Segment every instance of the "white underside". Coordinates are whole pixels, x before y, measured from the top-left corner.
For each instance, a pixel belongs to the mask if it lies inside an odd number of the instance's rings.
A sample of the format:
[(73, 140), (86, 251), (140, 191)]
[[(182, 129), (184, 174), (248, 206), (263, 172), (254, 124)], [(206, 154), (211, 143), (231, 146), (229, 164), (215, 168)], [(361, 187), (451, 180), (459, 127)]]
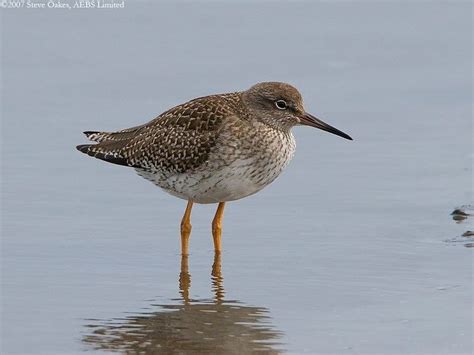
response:
[(164, 180), (157, 174), (137, 170), (138, 174), (160, 187), (165, 191), (174, 196), (187, 200), (191, 200), (198, 203), (206, 204), (237, 200), (253, 194), (259, 191), (269, 184), (278, 176), (282, 169), (279, 169), (267, 175), (264, 181), (254, 181), (245, 173), (247, 168), (242, 168), (243, 165), (248, 166), (248, 162), (238, 161), (230, 165), (213, 172), (198, 172), (191, 174), (178, 174), (170, 176)]
[[(281, 134), (280, 140), (273, 139), (273, 145), (269, 145), (258, 154), (242, 154), (238, 151), (234, 153), (234, 158), (230, 158), (219, 152), (210, 155), (209, 160), (200, 166), (196, 171), (177, 174), (164, 174), (159, 171), (152, 172), (139, 169), (135, 169), (139, 175), (150, 181), (172, 195), (187, 200), (191, 200), (197, 203), (207, 204), (237, 200), (256, 193), (276, 179), (287, 165), (293, 156), (295, 148), (294, 136)], [(226, 166), (222, 166), (222, 161), (227, 158), (231, 161)], [(247, 156), (243, 159), (235, 158), (235, 156)]]
[[(178, 192), (177, 191), (162, 189), (174, 196), (187, 200), (191, 200), (195, 202), (205, 204), (214, 203), (237, 200), (253, 194), (261, 190), (264, 186), (258, 186), (248, 179), (229, 176), (224, 180), (220, 181), (217, 185), (213, 185), (220, 179), (206, 179), (188, 188), (185, 188)], [(201, 191), (208, 191), (205, 193), (199, 192)]]

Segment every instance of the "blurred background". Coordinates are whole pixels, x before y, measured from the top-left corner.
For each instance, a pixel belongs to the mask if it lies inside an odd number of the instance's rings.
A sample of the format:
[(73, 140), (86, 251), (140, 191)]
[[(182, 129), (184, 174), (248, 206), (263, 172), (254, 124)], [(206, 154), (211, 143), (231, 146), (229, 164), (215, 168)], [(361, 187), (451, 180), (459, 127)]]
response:
[[(1, 354), (68, 354), (112, 352), (121, 353), (215, 353), (408, 354), (472, 354), (472, 270), (473, 223), (471, 217), (453, 219), (452, 210), (472, 203), (472, 3), (468, 1), (404, 1), (374, 2), (362, 1), (168, 2), (127, 0), (123, 9), (2, 9), (2, 76), (1, 179), (2, 183), (1, 304)], [(287, 81), (301, 90), (308, 111), (355, 138), (353, 142), (316, 130), (296, 127), (297, 154), (283, 176), (257, 195), (227, 205), (224, 227), (222, 259), (214, 259), (210, 223), (216, 206), (203, 205), (193, 209), (190, 259), (179, 256), (179, 224), (186, 202), (167, 195), (129, 170), (86, 157), (75, 150), (75, 145), (86, 142), (82, 130), (116, 130), (144, 123), (171, 107), (198, 96), (243, 90), (260, 81)]]

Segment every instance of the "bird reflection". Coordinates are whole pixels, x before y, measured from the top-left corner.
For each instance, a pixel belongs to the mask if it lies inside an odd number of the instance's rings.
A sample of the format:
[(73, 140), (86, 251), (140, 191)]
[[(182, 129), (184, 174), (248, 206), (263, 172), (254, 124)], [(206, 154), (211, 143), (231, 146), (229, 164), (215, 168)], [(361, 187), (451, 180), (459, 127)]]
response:
[(247, 306), (236, 300), (224, 300), (223, 278), (221, 270), (221, 254), (215, 254), (211, 275), (213, 299), (192, 299), (189, 293), (191, 282), (187, 256), (182, 256), (179, 278), (179, 290), (181, 297), (178, 304), (171, 304), (151, 305), (157, 310), (147, 313), (141, 313), (117, 320), (110, 320), (100, 321), (86, 326), (92, 331), (82, 338), (85, 343), (97, 350), (112, 350), (127, 354), (251, 354), (255, 353), (280, 354), (278, 339), (282, 336), (281, 332), (275, 330), (271, 324), (267, 309), (262, 307)]

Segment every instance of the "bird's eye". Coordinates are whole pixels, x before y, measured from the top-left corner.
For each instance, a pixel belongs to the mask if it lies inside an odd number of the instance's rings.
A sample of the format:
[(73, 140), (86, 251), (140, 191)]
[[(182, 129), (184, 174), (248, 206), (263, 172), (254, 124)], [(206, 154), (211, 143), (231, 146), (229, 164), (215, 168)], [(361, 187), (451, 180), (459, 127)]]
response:
[(281, 110), (285, 110), (287, 107), (287, 103), (283, 100), (277, 100), (275, 103), (276, 107)]

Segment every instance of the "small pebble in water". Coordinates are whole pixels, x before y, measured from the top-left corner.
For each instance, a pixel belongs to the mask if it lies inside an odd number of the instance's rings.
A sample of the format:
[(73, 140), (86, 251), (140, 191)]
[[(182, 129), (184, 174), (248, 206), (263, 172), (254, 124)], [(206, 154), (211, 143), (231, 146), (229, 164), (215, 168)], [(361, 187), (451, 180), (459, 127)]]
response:
[(463, 221), (474, 214), (474, 206), (470, 205), (462, 205), (462, 206), (455, 208), (453, 212), (451, 213), (452, 217), (452, 219), (459, 223)]
[(454, 216), (454, 215), (465, 216), (469, 216), (469, 214), (460, 209), (456, 209), (450, 214)]

